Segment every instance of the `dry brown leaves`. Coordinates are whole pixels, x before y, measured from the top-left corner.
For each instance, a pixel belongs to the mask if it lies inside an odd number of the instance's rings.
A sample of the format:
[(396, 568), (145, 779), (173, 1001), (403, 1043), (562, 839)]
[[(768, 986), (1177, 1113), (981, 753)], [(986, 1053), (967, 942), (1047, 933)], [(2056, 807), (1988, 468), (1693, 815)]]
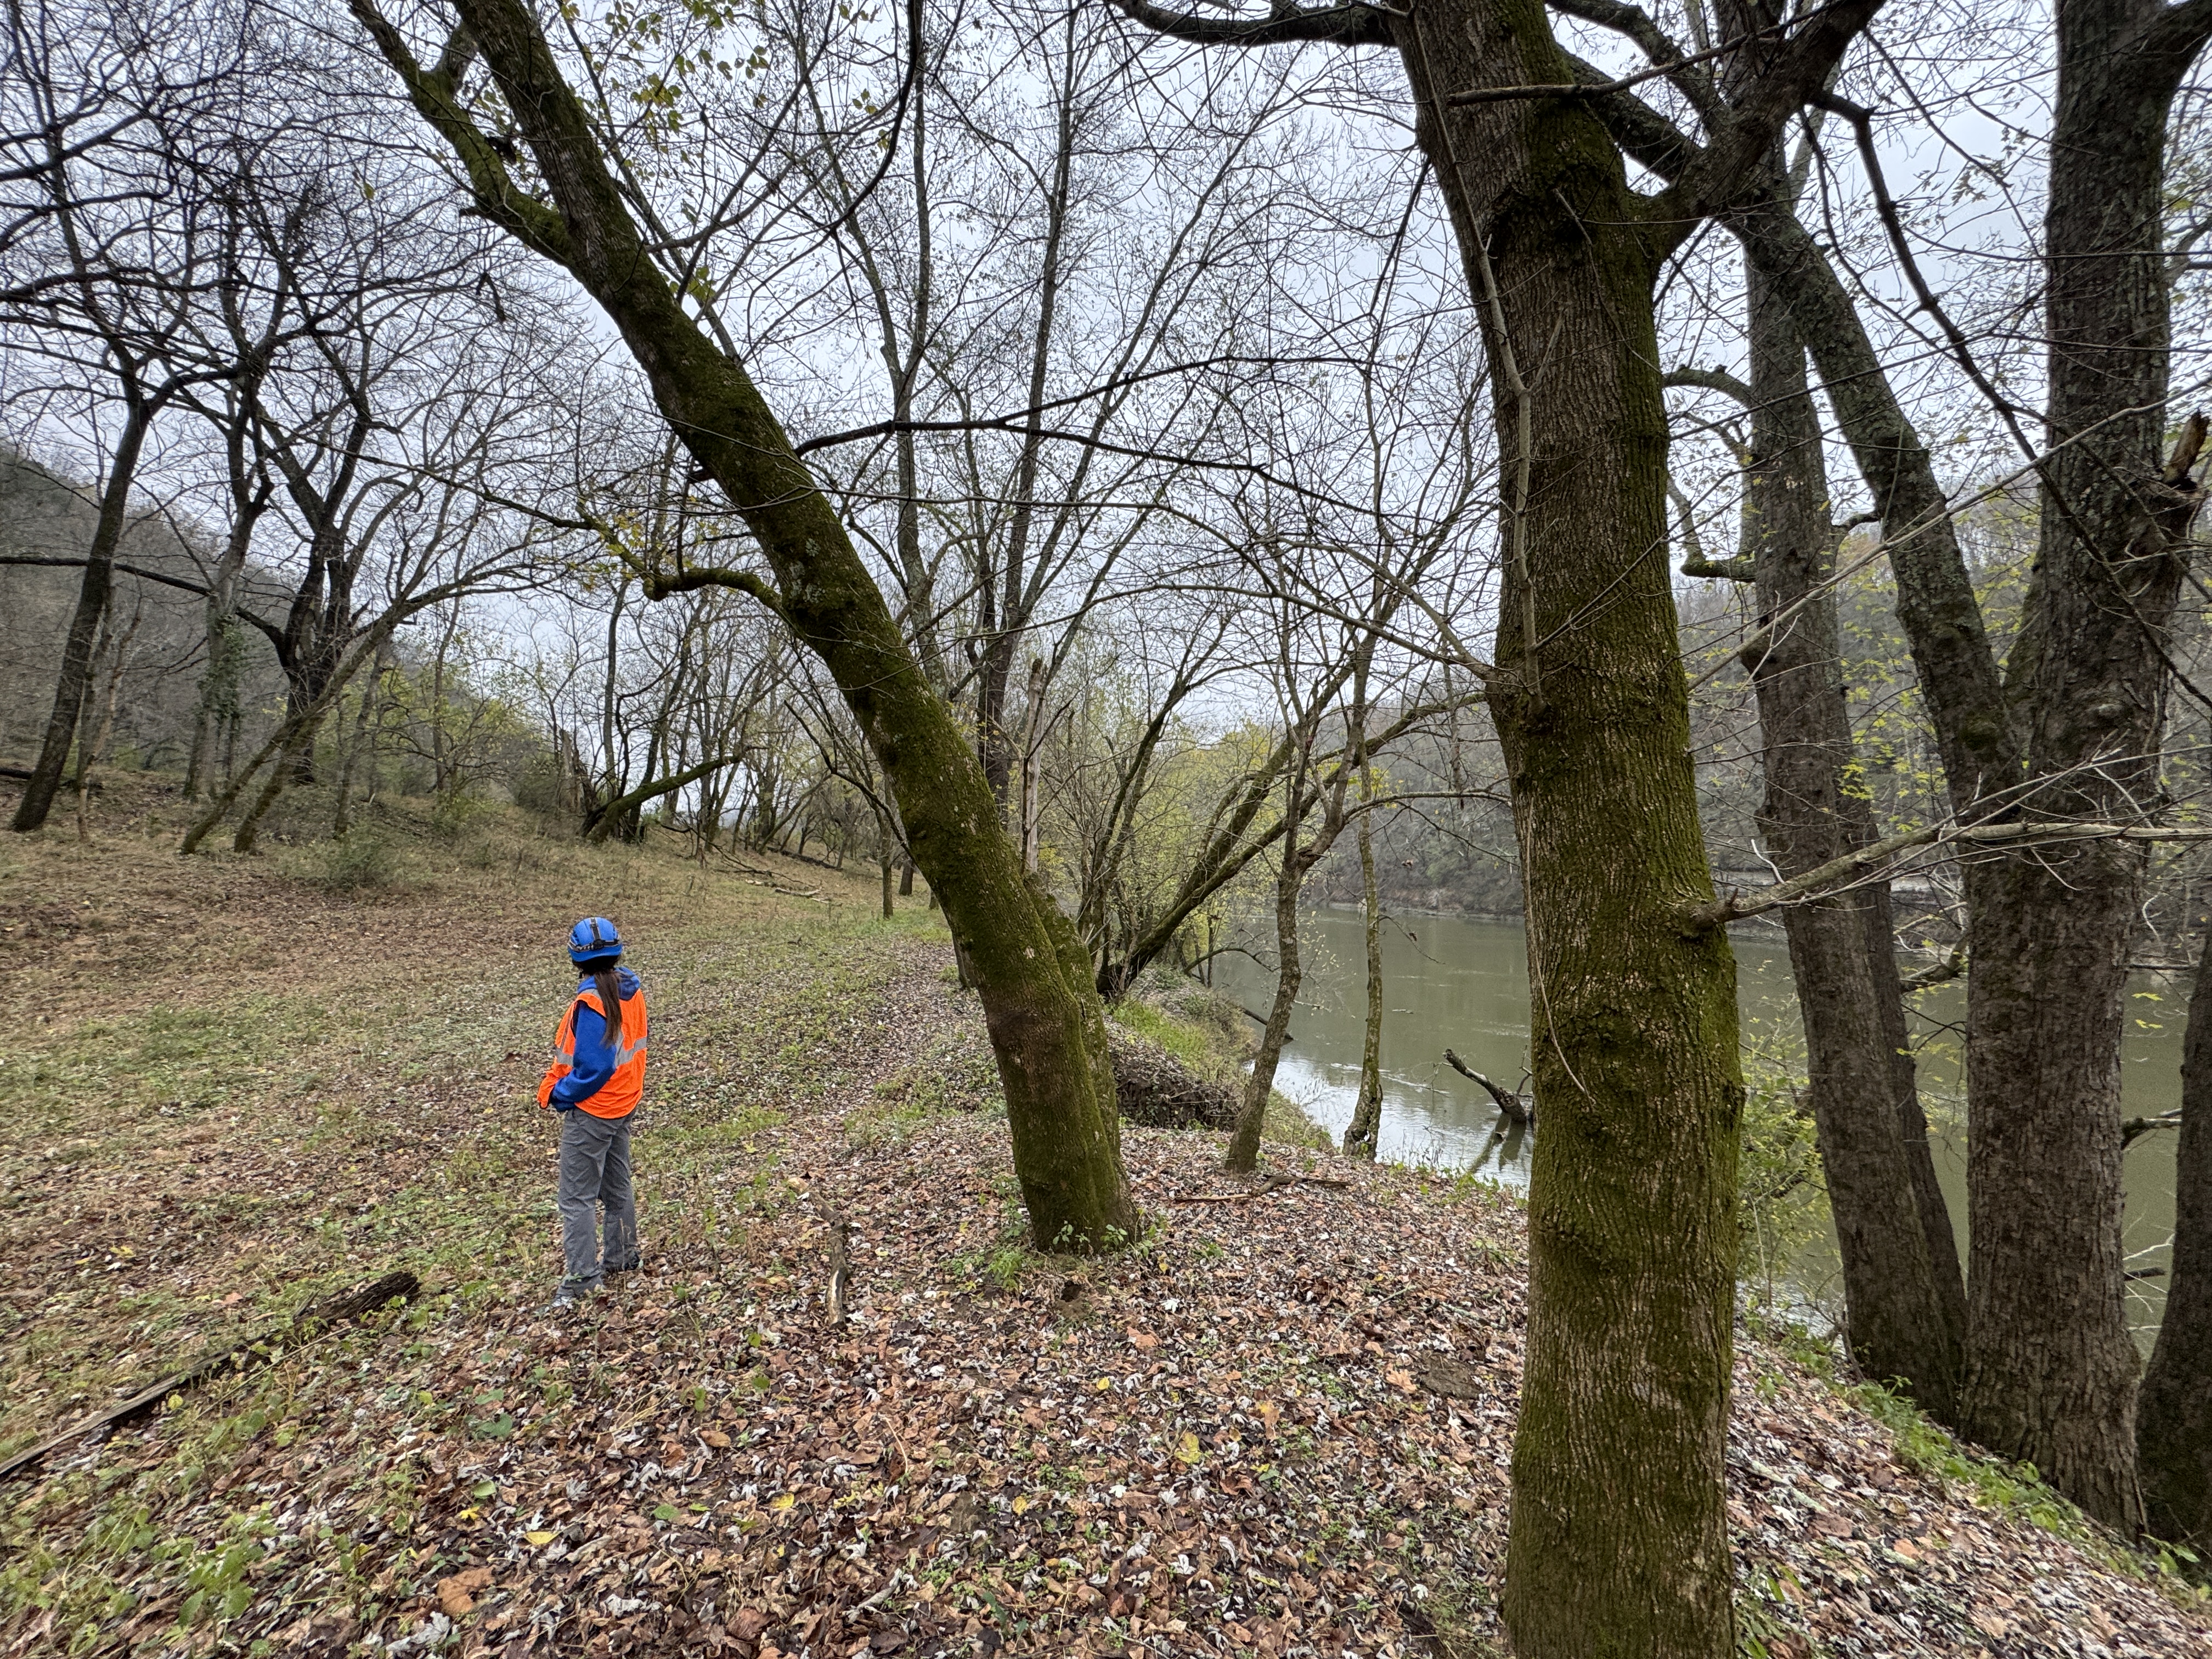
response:
[[(556, 1264), (547, 1237), (542, 1282), (479, 1291), (285, 1362), (284, 1432), (246, 1433), (216, 1459), (173, 1417), (82, 1454), (14, 1499), (64, 1547), (100, 1489), (150, 1493), (155, 1533), (212, 1550), (254, 1516), (244, 1607), (220, 1632), (223, 1651), (489, 1655), (699, 1653), (756, 1658), (952, 1654), (1414, 1654), (1441, 1624), (1475, 1644), (1494, 1639), (1525, 1310), (1521, 1213), (1506, 1200), (1411, 1172), (1321, 1159), (1346, 1188), (1291, 1185), (1239, 1205), (1178, 1206), (1176, 1195), (1223, 1189), (1214, 1136), (1129, 1129), (1124, 1150), (1153, 1232), (1126, 1255), (1079, 1263), (1019, 1251), (1002, 1120), (947, 1115), (856, 1146), (842, 1121), (876, 1106), (872, 1086), (936, 1043), (981, 1041), (934, 951), (908, 951), (881, 969), (867, 998), (789, 1046), (838, 1084), (777, 1126), (714, 1150), (733, 1183), (775, 1169), (776, 1191), (676, 1240), (671, 1216), (644, 1215), (650, 1268), (568, 1316), (542, 1309)], [(2212, 1618), (2137, 1573), (1905, 1467), (1886, 1431), (1824, 1382), (1747, 1341), (1740, 1357), (1729, 1466), (1746, 1626), (1769, 1655), (2212, 1656)], [(174, 1571), (149, 1565), (140, 1601), (102, 1629), (96, 1651), (206, 1650), (208, 1626), (179, 1632)], [(656, 1065), (704, 1013), (715, 960), (662, 968), (671, 1021), (656, 1020)], [(849, 1224), (853, 1313), (830, 1328), (820, 1292), (832, 1218)], [(0, 1632), (8, 1652), (37, 1652), (56, 1632), (27, 1605)], [(673, 1093), (700, 1073), (671, 1054), (659, 1077)], [(673, 1102), (672, 1125), (715, 1109)], [(295, 1178), (254, 1163), (252, 1180)]]

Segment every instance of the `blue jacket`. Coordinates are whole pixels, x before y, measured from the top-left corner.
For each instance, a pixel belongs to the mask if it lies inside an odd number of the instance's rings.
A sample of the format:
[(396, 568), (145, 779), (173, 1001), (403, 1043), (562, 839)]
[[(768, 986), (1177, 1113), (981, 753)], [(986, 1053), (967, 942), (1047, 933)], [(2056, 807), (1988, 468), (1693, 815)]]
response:
[[(549, 1103), (556, 1110), (569, 1110), (592, 1097), (608, 1082), (621, 1058), (606, 1042), (606, 1023), (602, 1015), (586, 1005), (577, 1004), (574, 1015), (574, 1052), (569, 1073), (553, 1085)], [(641, 981), (632, 970), (625, 967), (617, 969), (620, 996), (626, 1002), (639, 991)], [(584, 975), (577, 985), (579, 993), (594, 988), (593, 979)]]

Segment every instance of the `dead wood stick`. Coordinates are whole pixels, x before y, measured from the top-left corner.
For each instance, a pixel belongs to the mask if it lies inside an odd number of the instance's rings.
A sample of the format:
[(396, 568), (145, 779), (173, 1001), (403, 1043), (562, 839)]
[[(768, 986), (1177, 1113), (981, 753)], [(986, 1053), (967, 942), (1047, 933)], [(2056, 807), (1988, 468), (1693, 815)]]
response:
[(402, 1269), (384, 1275), (361, 1288), (329, 1298), (302, 1311), (289, 1328), (282, 1328), (253, 1341), (211, 1353), (118, 1405), (83, 1421), (0, 1465), (0, 1482), (37, 1466), (50, 1453), (93, 1434), (120, 1426), (152, 1410), (170, 1395), (196, 1386), (232, 1367), (240, 1373), (270, 1362), (323, 1328), (381, 1308), (395, 1298), (414, 1297), (421, 1288), (416, 1274)]
[(850, 1278), (850, 1268), (847, 1248), (848, 1222), (842, 1216), (834, 1217), (830, 1224), (830, 1266), (826, 1297), (830, 1323), (834, 1327), (845, 1322), (848, 1312), (847, 1298)]

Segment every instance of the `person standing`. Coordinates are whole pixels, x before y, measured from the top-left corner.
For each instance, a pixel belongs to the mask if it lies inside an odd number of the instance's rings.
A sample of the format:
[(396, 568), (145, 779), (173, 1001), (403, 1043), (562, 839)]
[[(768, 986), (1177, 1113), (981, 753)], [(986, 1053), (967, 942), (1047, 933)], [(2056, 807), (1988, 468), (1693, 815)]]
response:
[[(587, 917), (575, 925), (568, 937), (568, 955), (582, 977), (556, 1034), (556, 1058), (539, 1085), (538, 1105), (554, 1110), (562, 1120), (557, 1198), (562, 1221), (564, 1273), (551, 1305), (565, 1309), (600, 1287), (605, 1276), (635, 1271), (640, 1264), (630, 1158), (630, 1118), (641, 1097), (647, 1060), (647, 1017), (638, 975), (621, 964), (623, 943), (613, 922), (604, 917)], [(599, 1212), (604, 1207), (604, 1239)]]

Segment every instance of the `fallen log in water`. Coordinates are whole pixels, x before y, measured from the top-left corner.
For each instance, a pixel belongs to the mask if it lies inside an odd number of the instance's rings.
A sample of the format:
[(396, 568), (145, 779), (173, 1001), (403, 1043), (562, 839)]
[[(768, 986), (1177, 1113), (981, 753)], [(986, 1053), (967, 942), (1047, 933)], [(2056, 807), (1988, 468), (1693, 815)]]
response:
[(1475, 1082), (1489, 1093), (1507, 1119), (1523, 1127), (1533, 1125), (1534, 1119), (1533, 1103), (1517, 1092), (1508, 1090), (1471, 1068), (1448, 1047), (1443, 1054), (1445, 1060), (1462, 1075)]

